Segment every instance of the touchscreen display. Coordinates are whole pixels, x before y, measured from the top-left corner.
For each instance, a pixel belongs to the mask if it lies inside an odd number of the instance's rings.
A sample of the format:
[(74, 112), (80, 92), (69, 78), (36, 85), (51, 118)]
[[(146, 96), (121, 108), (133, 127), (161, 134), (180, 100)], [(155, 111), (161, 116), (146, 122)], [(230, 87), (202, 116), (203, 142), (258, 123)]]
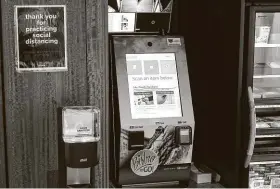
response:
[(158, 118), (171, 117), (182, 117), (181, 102), (179, 89), (175, 55), (174, 53), (160, 53), (156, 54), (155, 53), (151, 54), (126, 54), (126, 58), (128, 79), (130, 102), (130, 104), (132, 119)]

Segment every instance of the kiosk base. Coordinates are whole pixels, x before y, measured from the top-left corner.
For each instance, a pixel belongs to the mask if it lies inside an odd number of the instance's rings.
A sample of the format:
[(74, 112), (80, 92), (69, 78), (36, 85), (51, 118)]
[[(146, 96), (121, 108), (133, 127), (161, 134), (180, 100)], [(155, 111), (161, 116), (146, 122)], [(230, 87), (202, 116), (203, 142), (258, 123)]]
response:
[(178, 181), (175, 181), (171, 182), (166, 182), (150, 183), (141, 184), (129, 185), (123, 185), (122, 188), (184, 188), (188, 186), (187, 182), (182, 183)]
[(187, 187), (189, 182), (181, 182), (177, 181), (174, 181), (170, 182), (165, 182), (149, 183), (141, 184), (125, 185), (115, 185), (111, 183), (110, 185), (112, 185), (109, 187), (114, 188), (185, 188)]

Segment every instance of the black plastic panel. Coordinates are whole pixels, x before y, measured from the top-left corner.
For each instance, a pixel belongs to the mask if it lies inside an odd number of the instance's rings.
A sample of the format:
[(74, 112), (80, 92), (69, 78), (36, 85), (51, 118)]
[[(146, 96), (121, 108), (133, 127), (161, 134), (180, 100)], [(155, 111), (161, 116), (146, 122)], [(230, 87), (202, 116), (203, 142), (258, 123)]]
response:
[(162, 30), (162, 29), (166, 32), (170, 31), (169, 30), (171, 15), (170, 13), (137, 13), (136, 18), (136, 32), (161, 32)]
[(98, 149), (97, 144), (96, 142), (92, 142), (90, 143), (65, 143), (65, 163), (67, 167), (76, 168), (86, 168), (93, 167), (98, 164)]

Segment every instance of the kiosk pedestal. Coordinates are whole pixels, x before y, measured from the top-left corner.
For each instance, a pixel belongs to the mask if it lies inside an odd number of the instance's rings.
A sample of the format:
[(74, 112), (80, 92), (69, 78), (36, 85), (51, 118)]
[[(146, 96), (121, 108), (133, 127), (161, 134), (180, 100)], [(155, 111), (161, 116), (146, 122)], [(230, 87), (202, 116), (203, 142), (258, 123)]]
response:
[(111, 165), (116, 165), (112, 171), (113, 182), (118, 186), (129, 185), (138, 185), (152, 183), (183, 181), (188, 181), (192, 159), (194, 124), (194, 119), (190, 86), (184, 41), (182, 37), (172, 36), (142, 36), (114, 35), (111, 40), (112, 74), (113, 115), (114, 121), (111, 134), (113, 134), (111, 144), (112, 153)]

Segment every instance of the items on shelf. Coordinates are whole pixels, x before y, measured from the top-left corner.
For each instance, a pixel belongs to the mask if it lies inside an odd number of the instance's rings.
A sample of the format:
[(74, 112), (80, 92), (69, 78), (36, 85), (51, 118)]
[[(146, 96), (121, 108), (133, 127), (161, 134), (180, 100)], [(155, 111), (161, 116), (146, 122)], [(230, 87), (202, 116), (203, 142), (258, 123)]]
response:
[(257, 128), (280, 128), (280, 117), (257, 117), (256, 122), (257, 122), (256, 125)]
[(267, 44), (268, 42), (270, 31), (270, 27), (268, 26), (259, 26), (261, 27), (257, 27), (256, 30), (255, 42), (258, 43), (263, 43)]
[(280, 180), (280, 164), (278, 163), (269, 163), (265, 164), (254, 164), (250, 166), (249, 177), (249, 184), (251, 188), (279, 188)]

